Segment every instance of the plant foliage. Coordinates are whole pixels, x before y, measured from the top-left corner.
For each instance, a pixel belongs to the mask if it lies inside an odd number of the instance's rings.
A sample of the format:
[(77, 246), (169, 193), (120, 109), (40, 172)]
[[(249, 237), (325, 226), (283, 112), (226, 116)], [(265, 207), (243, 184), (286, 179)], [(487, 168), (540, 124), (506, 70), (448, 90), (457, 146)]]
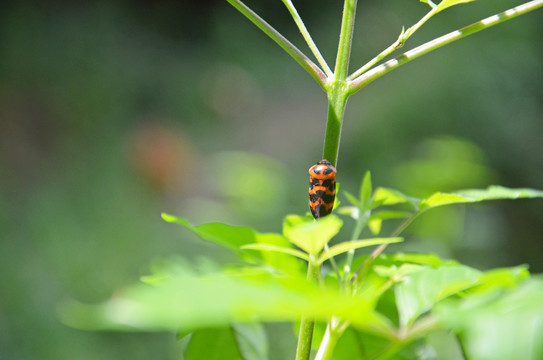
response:
[[(525, 266), (482, 271), (428, 254), (395, 254), (376, 258), (366, 255), (354, 257), (350, 271), (319, 273), (320, 280), (316, 283), (305, 278), (304, 264), (321, 264), (362, 247), (391, 244), (403, 240), (397, 236), (345, 241), (331, 247), (327, 245), (340, 231), (344, 222), (334, 215), (314, 221), (304, 216), (286, 216), (282, 234), (261, 234), (249, 228), (213, 223), (193, 227), (184, 219), (164, 214), (164, 220), (183, 226), (205, 240), (235, 251), (239, 255), (240, 263), (234, 266), (221, 266), (207, 263), (199, 266), (173, 262), (142, 278), (141, 282), (120, 291), (103, 304), (84, 304), (71, 300), (60, 306), (60, 317), (70, 326), (87, 330), (150, 331), (172, 331), (187, 334), (186, 359), (221, 358), (266, 359), (268, 346), (260, 322), (297, 322), (302, 313), (324, 323), (334, 318), (343, 326), (339, 334), (344, 336), (338, 344), (338, 357), (357, 356), (361, 343), (368, 352), (368, 358), (391, 349), (399, 356), (430, 346), (424, 340), (443, 330), (452, 331), (462, 338), (467, 352), (478, 359), (506, 359), (509, 354), (519, 352), (527, 355), (526, 359), (537, 359), (543, 352), (540, 342), (534, 340), (543, 336), (543, 307), (540, 301), (543, 291), (543, 282), (539, 279), (531, 279)], [(407, 205), (411, 210), (411, 217), (437, 206), (500, 199), (543, 197), (543, 192), (529, 189), (512, 189), (493, 187), (483, 190), (466, 190), (453, 193), (437, 193), (423, 199), (406, 196), (395, 190), (380, 188), (372, 191), (368, 174), (358, 199), (348, 195), (353, 206), (370, 213), (365, 219), (371, 222), (373, 212), (383, 215), (383, 207)], [(522, 338), (520, 328), (531, 323), (532, 334), (527, 338)], [(351, 282), (360, 271), (369, 266), (362, 281)], [(379, 216), (379, 221), (392, 221), (397, 216)], [(496, 326), (507, 331), (497, 333), (491, 329)], [(355, 347), (345, 346), (346, 342), (360, 343)], [(518, 341), (504, 341), (509, 336)], [(480, 344), (499, 344), (493, 347)]]

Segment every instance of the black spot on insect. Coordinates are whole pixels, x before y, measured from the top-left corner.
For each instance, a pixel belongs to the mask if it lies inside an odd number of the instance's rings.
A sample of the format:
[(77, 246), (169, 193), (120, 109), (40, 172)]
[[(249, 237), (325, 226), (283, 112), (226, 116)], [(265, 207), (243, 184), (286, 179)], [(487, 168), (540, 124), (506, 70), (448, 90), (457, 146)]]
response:
[(320, 196), (316, 194), (311, 194), (309, 195), (310, 201), (311, 202), (317, 202), (319, 200)]
[(331, 165), (330, 161), (326, 160), (327, 159), (322, 159), (322, 160), (317, 163), (317, 164), (324, 165)]
[(327, 179), (323, 181), (322, 186), (330, 188), (330, 187), (332, 184), (332, 179)]
[(323, 190), (319, 190), (315, 192), (315, 194), (317, 197), (318, 198), (322, 198), (325, 193), (325, 191)]
[(335, 198), (335, 196), (334, 195), (330, 195), (326, 194), (322, 196), (322, 199), (324, 203), (333, 203), (333, 202)]
[(323, 159), (309, 169), (310, 178), (309, 185), (309, 207), (315, 219), (329, 215), (332, 211), (335, 198), (336, 185), (335, 178), (336, 170), (332, 164), (326, 159)]

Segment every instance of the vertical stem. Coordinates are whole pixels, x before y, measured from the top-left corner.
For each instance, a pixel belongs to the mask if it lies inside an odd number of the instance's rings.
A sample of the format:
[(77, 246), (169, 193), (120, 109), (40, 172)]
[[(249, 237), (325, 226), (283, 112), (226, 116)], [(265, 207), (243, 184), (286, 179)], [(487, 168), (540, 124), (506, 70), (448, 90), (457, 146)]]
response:
[(350, 56), (354, 25), (354, 21), (356, 9), (357, 0), (345, 0), (344, 5), (341, 30), (335, 68), (335, 79), (340, 80), (345, 80), (347, 76)]
[[(310, 358), (313, 332), (315, 321), (314, 319), (305, 315), (302, 315), (297, 347), (296, 356), (295, 360), (309, 360)], [(308, 271), (307, 276), (308, 280), (315, 281), (315, 282), (319, 280), (321, 270), (320, 265), (317, 265), (310, 261), (308, 264)]]
[[(369, 211), (364, 211), (364, 214), (359, 214), (359, 216), (352, 234), (351, 239), (355, 240), (358, 239), (362, 231), (367, 224), (369, 216)], [(344, 276), (342, 280), (349, 284), (350, 284), (350, 276), (351, 268), (354, 256), (355, 251), (356, 250), (352, 249), (347, 252), (347, 256), (344, 267)]]
[(331, 359), (332, 354), (336, 344), (340, 337), (342, 333), (338, 331), (337, 326), (340, 320), (332, 317), (328, 323), (328, 324), (320, 346), (315, 358), (315, 360), (327, 360)]
[(343, 82), (334, 81), (331, 86), (328, 96), (329, 107), (328, 108), (328, 115), (324, 145), (323, 158), (328, 160), (335, 166), (336, 166), (339, 147), (342, 123), (347, 100), (346, 89)]
[(348, 71), (351, 49), (357, 0), (345, 0), (344, 5), (341, 29), (333, 80), (331, 78), (326, 87), (329, 104), (327, 125), (324, 145), (323, 158), (327, 159), (336, 167), (341, 131), (341, 127), (348, 95), (350, 88), (346, 82)]

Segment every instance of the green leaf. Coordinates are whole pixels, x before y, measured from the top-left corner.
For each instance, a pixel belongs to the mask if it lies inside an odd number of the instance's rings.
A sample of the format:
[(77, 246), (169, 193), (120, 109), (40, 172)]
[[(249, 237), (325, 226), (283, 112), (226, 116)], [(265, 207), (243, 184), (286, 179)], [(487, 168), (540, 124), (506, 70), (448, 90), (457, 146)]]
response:
[[(167, 222), (179, 224), (183, 226), (204, 240), (212, 242), (239, 253), (241, 247), (248, 244), (257, 243), (269, 244), (275, 246), (286, 248), (292, 248), (292, 246), (281, 234), (267, 233), (259, 233), (250, 228), (244, 227), (237, 227), (219, 223), (210, 223), (197, 226), (192, 226), (186, 219), (163, 213), (162, 218)], [(300, 271), (300, 264), (290, 256), (276, 253), (264, 253), (262, 257), (264, 262), (276, 268), (292, 274)]]
[(452, 204), (480, 202), (480, 201), (506, 199), (533, 198), (543, 198), (543, 191), (525, 188), (513, 189), (497, 186), (491, 186), (486, 189), (471, 189), (463, 190), (451, 193), (446, 193), (438, 192), (425, 199), (421, 200), (419, 207), (420, 211), (425, 211), (434, 207)]
[(476, 294), (494, 292), (498, 290), (509, 289), (517, 286), (521, 282), (529, 278), (530, 274), (526, 265), (520, 265), (520, 266), (505, 268), (499, 268), (490, 270), (483, 273), (476, 287), (470, 289), (470, 294)]
[(240, 353), (233, 329), (229, 326), (228, 328), (208, 329), (199, 330), (193, 333), (187, 347), (185, 354), (185, 360), (220, 360), (224, 359), (243, 360)]
[(382, 219), (371, 219), (371, 217), (368, 221), (368, 226), (373, 235), (378, 235), (381, 231), (382, 223)]
[(347, 199), (351, 204), (360, 209), (361, 207), (362, 206), (360, 201), (354, 196), (348, 192), (346, 191), (342, 191), (342, 195), (343, 193)]
[(420, 0), (420, 2), (424, 3), (432, 7), (436, 6), (435, 5), (434, 3), (429, 0)]
[(395, 262), (410, 263), (425, 265), (429, 265), (435, 268), (440, 266), (451, 265), (458, 265), (457, 261), (451, 260), (445, 260), (434, 254), (414, 253), (397, 253), (388, 256), (388, 260), (389, 259)]
[(436, 13), (444, 10), (449, 7), (462, 4), (465, 3), (471, 2), (476, 0), (443, 0), (437, 5), (437, 9)]
[(370, 203), (371, 198), (373, 189), (372, 186), (371, 174), (369, 170), (365, 174), (365, 175), (361, 184), (359, 196), (363, 208), (366, 209)]
[(219, 245), (235, 251), (239, 251), (239, 248), (243, 245), (256, 242), (255, 236), (255, 232), (253, 229), (244, 227), (235, 227), (220, 223), (210, 223), (197, 226), (192, 226), (186, 219), (163, 213), (162, 218), (167, 222), (180, 224), (204, 240), (213, 242)]
[(415, 209), (416, 209), (420, 200), (416, 198), (408, 196), (396, 190), (387, 188), (379, 187), (374, 192), (373, 202), (378, 202), (382, 205), (393, 205), (405, 203), (409, 204)]
[(395, 219), (400, 218), (406, 218), (412, 215), (412, 212), (400, 211), (383, 211), (372, 214), (368, 220), (368, 225), (373, 234), (376, 235), (380, 233), (383, 220)]
[(315, 220), (309, 220), (305, 217), (294, 215), (290, 215), (286, 217), (283, 226), (283, 233), (288, 240), (311, 255), (317, 255), (323, 248), (340, 230), (343, 224), (342, 220), (335, 216), (331, 215)]
[(266, 360), (268, 357), (268, 347), (266, 335), (261, 324), (233, 324), (225, 328), (196, 330), (191, 336), (185, 352), (185, 360), (217, 360), (228, 359), (251, 360)]
[(396, 237), (391, 238), (378, 238), (359, 240), (349, 241), (340, 243), (329, 248), (329, 249), (322, 253), (318, 260), (318, 263), (321, 263), (325, 261), (330, 258), (346, 252), (353, 249), (357, 249), (363, 247), (385, 244), (395, 243), (402, 242), (404, 238)]
[(484, 296), (476, 296), (443, 302), (436, 307), (434, 312), (445, 325), (462, 334), (464, 350), (470, 359), (489, 360), (504, 360), (515, 359), (536, 360), (543, 359), (543, 302), (543, 278), (535, 278), (524, 282), (517, 287), (503, 293), (499, 296), (495, 293)]
[[(235, 335), (239, 350), (242, 355), (244, 360), (268, 360), (268, 341), (264, 327), (258, 323), (247, 323), (245, 324), (233, 324), (232, 326), (235, 332)], [(225, 357), (221, 358), (225, 360)]]
[(450, 296), (473, 286), (477, 283), (481, 276), (481, 272), (472, 268), (465, 266), (447, 266), (436, 269), (429, 268), (416, 272), (407, 277), (404, 281), (395, 286), (396, 301), (400, 318), (400, 326), (406, 326), (411, 324), (423, 313), (429, 310), (436, 303)]
[(355, 220), (359, 220), (358, 219), (360, 213), (360, 209), (358, 207), (354, 206), (341, 206), (337, 211), (338, 214), (345, 215), (349, 216)]
[(407, 218), (413, 214), (411, 212), (403, 211), (381, 211), (379, 212), (374, 213), (369, 217), (370, 221), (375, 219), (384, 220), (403, 218)]
[(279, 277), (266, 272), (255, 273), (255, 268), (235, 268), (225, 272), (218, 272), (201, 275), (188, 272), (173, 275), (154, 285), (140, 283), (124, 290), (116, 292), (114, 297), (102, 304), (90, 305), (72, 301), (66, 302), (60, 306), (60, 315), (63, 323), (76, 328), (90, 330), (163, 331), (190, 331), (225, 326), (234, 323), (261, 321), (297, 321), (303, 312), (319, 321), (326, 321), (333, 315), (349, 321), (356, 327), (368, 326), (368, 315), (376, 301), (374, 292), (364, 292), (354, 296), (323, 288), (303, 278), (286, 275)]
[[(262, 256), (265, 263), (270, 265), (275, 268), (293, 275), (300, 273), (303, 269), (303, 264), (298, 261), (291, 256), (282, 253), (272, 252), (263, 252)], [(294, 250), (292, 245), (283, 235), (272, 233), (257, 233), (256, 231), (255, 235), (257, 243), (266, 244), (272, 246), (276, 246), (281, 248), (292, 249)]]
[(422, 266), (413, 264), (406, 263), (398, 267), (395, 265), (389, 267), (376, 265), (373, 269), (374, 272), (381, 276), (386, 277), (391, 279), (395, 282), (401, 281), (406, 276), (424, 269)]
[(334, 204), (332, 210), (333, 211), (334, 211), (340, 206), (341, 202), (342, 201), (339, 201), (338, 197), (340, 186), (341, 184), (338, 182), (336, 182), (335, 195)]
[(266, 244), (260, 244), (254, 243), (256, 244), (251, 244), (243, 245), (241, 248), (245, 250), (271, 251), (275, 252), (279, 252), (297, 257), (306, 261), (309, 261), (309, 256), (305, 253), (301, 251), (295, 249), (282, 247)]

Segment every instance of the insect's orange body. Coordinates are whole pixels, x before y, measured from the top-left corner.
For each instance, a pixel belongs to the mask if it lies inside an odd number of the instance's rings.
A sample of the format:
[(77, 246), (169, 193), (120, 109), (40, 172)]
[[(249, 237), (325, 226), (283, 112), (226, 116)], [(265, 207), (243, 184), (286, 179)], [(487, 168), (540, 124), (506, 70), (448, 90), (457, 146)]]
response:
[(336, 185), (335, 176), (337, 172), (334, 166), (328, 161), (328, 160), (323, 159), (309, 169), (310, 178), (309, 181), (309, 205), (314, 218), (319, 218), (330, 214), (332, 211), (335, 199)]

